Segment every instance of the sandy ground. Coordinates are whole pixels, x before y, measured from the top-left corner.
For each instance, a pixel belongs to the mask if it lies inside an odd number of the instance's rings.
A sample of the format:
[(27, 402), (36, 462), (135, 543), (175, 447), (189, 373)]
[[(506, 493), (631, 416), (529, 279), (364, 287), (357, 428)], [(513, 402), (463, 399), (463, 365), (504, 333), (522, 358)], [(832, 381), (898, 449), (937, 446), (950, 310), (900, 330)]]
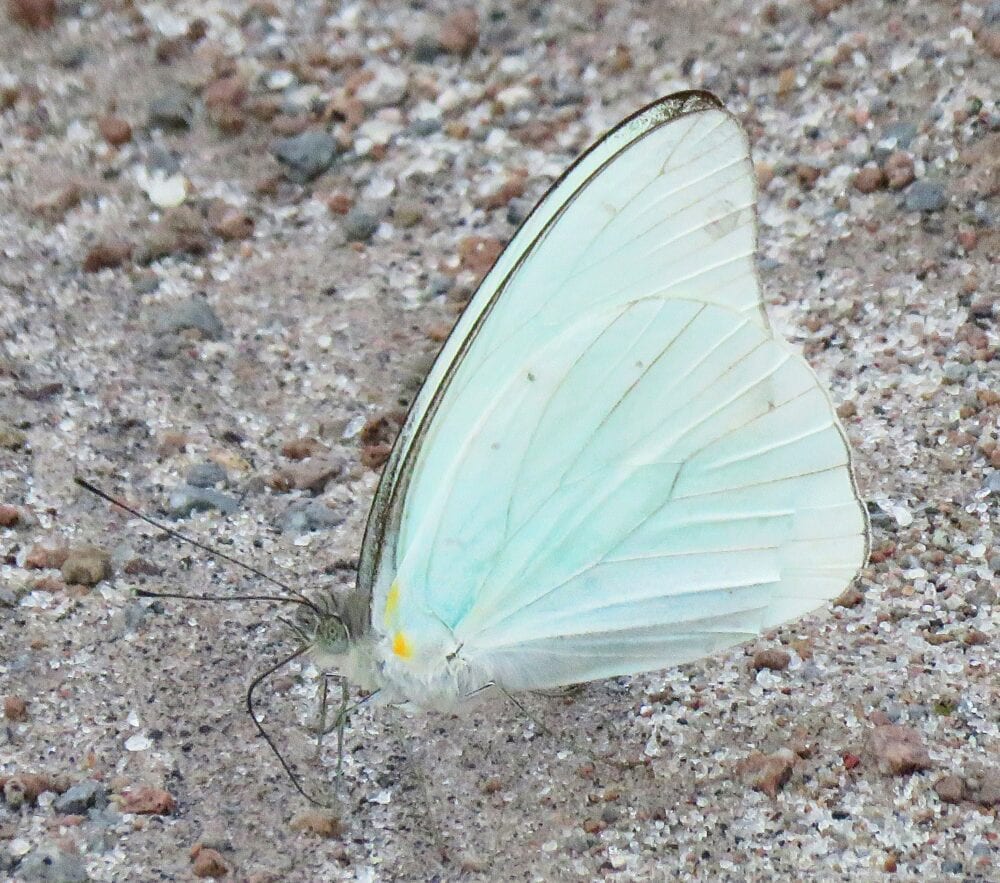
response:
[[(1000, 6), (975, 2), (504, 2), (457, 14), (444, 2), (61, 2), (51, 30), (14, 23), (48, 5), (18, 0), (0, 9), (0, 532), (0, 688), (7, 716), (0, 731), (0, 874), (19, 880), (180, 880), (222, 872), (237, 880), (753, 880), (1000, 879), (1000, 671), (997, 272), (1000, 171)], [(715, 90), (749, 127), (762, 186), (760, 265), (773, 319), (828, 382), (856, 451), (859, 482), (872, 514), (874, 558), (845, 602), (749, 647), (678, 670), (586, 686), (571, 696), (525, 700), (547, 734), (514, 708), (486, 705), (462, 720), (365, 707), (350, 722), (340, 809), (312, 816), (243, 711), (248, 682), (294, 646), (270, 605), (137, 600), (134, 590), (260, 592), (262, 583), (162, 536), (74, 487), (73, 474), (86, 474), (146, 510), (306, 589), (347, 586), (385, 443), (437, 347), (495, 250), (554, 176), (600, 132), (653, 97), (691, 86)], [(312, 667), (293, 664), (264, 686), (259, 706), (274, 740), (314, 793), (329, 794), (336, 759), (330, 739), (317, 763), (310, 730), (320, 679)], [(305, 131), (333, 134), (307, 144), (310, 169), (276, 160), (275, 141)], [(781, 647), (774, 670), (752, 664), (759, 649)]]

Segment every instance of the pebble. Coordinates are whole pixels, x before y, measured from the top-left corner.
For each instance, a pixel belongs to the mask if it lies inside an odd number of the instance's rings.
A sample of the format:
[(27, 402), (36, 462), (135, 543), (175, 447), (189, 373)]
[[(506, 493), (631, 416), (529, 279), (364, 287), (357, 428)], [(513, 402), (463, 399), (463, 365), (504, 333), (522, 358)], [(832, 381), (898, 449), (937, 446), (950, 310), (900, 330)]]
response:
[(17, 877), (25, 883), (84, 883), (90, 879), (81, 856), (59, 850), (55, 845), (43, 844), (24, 857), (17, 867)]
[(374, 234), (378, 228), (380, 221), (379, 216), (369, 207), (362, 205), (355, 205), (347, 213), (344, 218), (343, 225), (344, 234), (349, 241), (357, 241), (361, 242), (368, 241)]
[(885, 186), (886, 180), (885, 173), (877, 166), (871, 165), (865, 167), (857, 173), (854, 179), (854, 185), (855, 189), (862, 193), (867, 194), (871, 193)]
[(14, 695), (5, 696), (3, 704), (5, 719), (12, 722), (23, 722), (27, 720), (27, 701), (22, 697)]
[(903, 775), (927, 769), (933, 765), (919, 733), (911, 727), (893, 724), (884, 724), (874, 728), (869, 737), (869, 749), (881, 770), (886, 773), (896, 775)]
[(147, 112), (148, 124), (151, 128), (158, 128), (170, 131), (180, 131), (190, 129), (194, 114), (193, 106), (186, 95), (179, 93), (171, 93), (154, 98), (149, 104)]
[(195, 877), (202, 878), (220, 878), (229, 875), (229, 867), (219, 852), (210, 848), (202, 847), (198, 845), (192, 851), (192, 872)]
[(515, 227), (520, 226), (528, 216), (532, 209), (532, 204), (528, 199), (520, 198), (513, 198), (507, 203), (506, 219), (508, 223)]
[(0, 507), (0, 527), (7, 528), (15, 527), (21, 521), (21, 514), (19, 509), (15, 506), (3, 503)]
[(296, 502), (282, 516), (282, 530), (289, 533), (302, 533), (329, 529), (343, 523), (345, 517), (342, 513), (335, 511), (319, 500)]
[(28, 28), (39, 30), (44, 30), (52, 28), (55, 22), (57, 7), (56, 0), (8, 0), (8, 7), (12, 20)]
[(185, 474), (185, 482), (190, 486), (196, 488), (210, 488), (227, 481), (227, 472), (220, 464), (213, 462), (192, 465)]
[(291, 460), (303, 460), (324, 453), (328, 450), (326, 446), (316, 438), (308, 437), (301, 437), (285, 441), (281, 447), (281, 455)]
[(330, 811), (308, 810), (293, 818), (289, 825), (292, 830), (311, 833), (326, 839), (335, 839), (342, 836), (344, 828), (339, 815)]
[(182, 485), (172, 491), (168, 499), (168, 511), (175, 518), (185, 517), (196, 511), (204, 511), (217, 510), (227, 515), (236, 512), (239, 507), (238, 500), (228, 495), (210, 488), (204, 488)]
[(162, 307), (156, 312), (152, 324), (153, 332), (160, 335), (175, 333), (188, 329), (198, 330), (208, 340), (218, 340), (223, 336), (224, 330), (223, 324), (207, 301), (201, 297), (195, 296), (186, 301)]
[(395, 223), (400, 227), (405, 229), (413, 227), (420, 223), (424, 217), (424, 207), (422, 203), (416, 200), (406, 199), (398, 202), (393, 208), (392, 216)]
[(794, 752), (787, 748), (782, 748), (770, 755), (766, 755), (758, 751), (739, 762), (737, 766), (737, 772), (746, 785), (764, 793), (773, 799), (789, 780), (796, 760)]
[(255, 222), (252, 216), (244, 210), (228, 204), (221, 200), (215, 200), (209, 206), (207, 219), (212, 232), (227, 241), (236, 241), (249, 238), (253, 234), (255, 227)]
[(83, 262), (83, 271), (90, 273), (98, 272), (105, 269), (112, 269), (120, 266), (128, 260), (132, 253), (134, 247), (129, 243), (122, 240), (109, 240), (94, 245), (88, 252)]
[(477, 46), (480, 38), (479, 17), (476, 8), (471, 6), (456, 10), (447, 16), (442, 22), (438, 37), (438, 44), (446, 52), (463, 56), (469, 55)]
[(170, 793), (162, 789), (146, 786), (124, 792), (121, 807), (122, 812), (143, 815), (170, 815), (176, 808), (176, 801)]
[(367, 68), (373, 75), (371, 79), (357, 90), (356, 96), (366, 107), (373, 110), (389, 106), (396, 106), (402, 103), (408, 91), (409, 79), (406, 71), (398, 66), (384, 63), (378, 63)]
[(924, 179), (915, 182), (908, 188), (905, 195), (904, 204), (907, 211), (934, 212), (939, 211), (947, 205), (947, 198), (944, 185), (936, 181)]
[(111, 575), (111, 562), (109, 553), (95, 546), (81, 546), (70, 549), (61, 569), (62, 576), (66, 583), (88, 586), (94, 586)]
[(907, 186), (913, 181), (915, 176), (913, 158), (908, 154), (901, 151), (896, 151), (889, 156), (883, 164), (887, 184), (891, 190), (901, 190)]
[(298, 135), (277, 140), (272, 148), (272, 153), (285, 168), (288, 178), (298, 183), (307, 183), (319, 176), (329, 169), (337, 155), (337, 143), (329, 133), (316, 129), (309, 129)]
[(288, 465), (277, 471), (270, 481), (271, 486), (280, 492), (292, 489), (307, 490), (315, 494), (322, 493), (329, 481), (343, 473), (346, 464), (343, 460), (335, 457), (323, 458), (315, 457)]
[(53, 804), (54, 809), (61, 814), (70, 815), (84, 815), (91, 807), (104, 808), (108, 802), (107, 793), (103, 785), (97, 781), (89, 779), (77, 783), (56, 798)]
[(782, 671), (788, 668), (791, 660), (790, 654), (783, 650), (776, 648), (765, 648), (756, 651), (753, 657), (753, 668), (758, 671), (765, 669), (777, 671)]
[(961, 803), (965, 797), (965, 784), (962, 778), (956, 775), (947, 775), (937, 781), (933, 787), (938, 796), (943, 802), (955, 804)]
[(119, 147), (131, 141), (133, 133), (131, 125), (124, 119), (115, 115), (107, 114), (98, 118), (97, 125), (102, 136), (109, 145)]
[(28, 438), (21, 430), (0, 421), (0, 448), (10, 451), (20, 451), (28, 442)]

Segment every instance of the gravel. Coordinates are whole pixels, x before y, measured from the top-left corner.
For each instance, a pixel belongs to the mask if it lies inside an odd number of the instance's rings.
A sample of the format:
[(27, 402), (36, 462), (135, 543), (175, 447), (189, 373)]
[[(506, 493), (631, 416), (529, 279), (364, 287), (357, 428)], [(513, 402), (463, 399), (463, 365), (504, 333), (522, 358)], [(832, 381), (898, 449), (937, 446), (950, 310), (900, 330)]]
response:
[[(999, 603), (1000, 535), (997, 256), (999, 16), (996, 2), (637, 3), (494, 4), (481, 12), (445, 3), (307, 4), (292, 2), (55, 3), (9, 20), (24, 1), (0, 5), (0, 499), (14, 513), (0, 529), (0, 696), (23, 699), (26, 712), (0, 727), (0, 873), (19, 881), (180, 879), (224, 870), (237, 880), (735, 880), (1000, 879)], [(731, 652), (678, 669), (591, 684), (557, 697), (525, 695), (528, 717), (511, 704), (482, 705), (455, 719), (363, 704), (347, 726), (338, 824), (300, 828), (291, 821), (308, 809), (244, 712), (248, 684), (296, 647), (273, 604), (249, 601), (207, 604), (135, 594), (262, 595), (279, 589), (170, 539), (72, 484), (79, 473), (152, 515), (180, 517), (178, 528), (299, 589), (344, 589), (352, 580), (368, 505), (400, 410), (488, 263), (541, 194), (596, 135), (646, 102), (680, 88), (713, 89), (747, 125), (760, 180), (760, 262), (770, 317), (827, 382), (856, 453), (859, 487), (874, 516), (873, 555), (853, 591), (821, 613)], [(323, 678), (299, 658), (263, 682), (253, 698), (264, 727), (312, 795), (335, 797), (336, 734), (317, 751), (312, 732)], [(373, 216), (349, 239), (345, 225), (353, 206)], [(317, 440), (294, 461), (281, 452), (288, 439)], [(41, 549), (86, 550), (63, 577), (65, 559)]]

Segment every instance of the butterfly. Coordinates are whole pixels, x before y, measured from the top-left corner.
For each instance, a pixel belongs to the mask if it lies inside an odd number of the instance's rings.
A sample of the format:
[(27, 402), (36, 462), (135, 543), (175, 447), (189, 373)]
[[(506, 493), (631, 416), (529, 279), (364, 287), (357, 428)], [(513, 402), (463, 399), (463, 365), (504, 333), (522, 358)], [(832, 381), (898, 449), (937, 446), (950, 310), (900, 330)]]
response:
[[(849, 445), (830, 400), (810, 366), (769, 325), (756, 272), (756, 179), (747, 138), (737, 119), (708, 91), (687, 91), (663, 97), (623, 121), (584, 153), (544, 195), (488, 272), (445, 343), (408, 413), (376, 489), (352, 591), (313, 597), (149, 518), (79, 478), (78, 484), (161, 529), (277, 585), (286, 594), (247, 596), (243, 599), (297, 603), (299, 648), (255, 679), (246, 694), (249, 714), (299, 791), (313, 802), (254, 714), (253, 691), (275, 670), (306, 653), (325, 676), (341, 680), (342, 700), (335, 724), (326, 730), (326, 677), (323, 681), (321, 733), (337, 728), (339, 773), (350, 683), (387, 704), (453, 711), (492, 692), (506, 696), (676, 666), (736, 645), (821, 606), (842, 592), (869, 557), (869, 525), (852, 473)], [(231, 598), (138, 591), (138, 595), (224, 601)]]
[(584, 153), (540, 200), (484, 279), (439, 354), (410, 409), (378, 485), (363, 542), (355, 588), (342, 599), (330, 598), (307, 631), (308, 652), (320, 669), (338, 673), (387, 702), (452, 710), (491, 689), (512, 694), (671, 667), (720, 651), (815, 609), (842, 592), (868, 558), (868, 519), (853, 478), (848, 443), (829, 399), (810, 366), (773, 331), (765, 312), (756, 271), (756, 180), (747, 138), (736, 118), (710, 92), (691, 91), (665, 96), (626, 119)]

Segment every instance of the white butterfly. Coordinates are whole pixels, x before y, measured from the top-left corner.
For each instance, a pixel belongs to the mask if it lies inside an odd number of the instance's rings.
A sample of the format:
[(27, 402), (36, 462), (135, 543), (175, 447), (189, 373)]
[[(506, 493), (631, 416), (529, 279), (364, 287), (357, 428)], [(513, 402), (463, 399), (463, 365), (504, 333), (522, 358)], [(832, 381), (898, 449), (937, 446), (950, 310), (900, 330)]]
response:
[(621, 123), (580, 158), (542, 199), (488, 274), (435, 362), (407, 418), (378, 487), (364, 540), (356, 590), (315, 623), (310, 650), (315, 661), (391, 701), (447, 710), (490, 687), (507, 692), (545, 688), (672, 666), (721, 650), (816, 608), (842, 591), (868, 557), (868, 524), (851, 473), (848, 444), (826, 394), (808, 365), (769, 328), (755, 271), (756, 185), (747, 139), (736, 119), (708, 92), (683, 92), (663, 98)]

